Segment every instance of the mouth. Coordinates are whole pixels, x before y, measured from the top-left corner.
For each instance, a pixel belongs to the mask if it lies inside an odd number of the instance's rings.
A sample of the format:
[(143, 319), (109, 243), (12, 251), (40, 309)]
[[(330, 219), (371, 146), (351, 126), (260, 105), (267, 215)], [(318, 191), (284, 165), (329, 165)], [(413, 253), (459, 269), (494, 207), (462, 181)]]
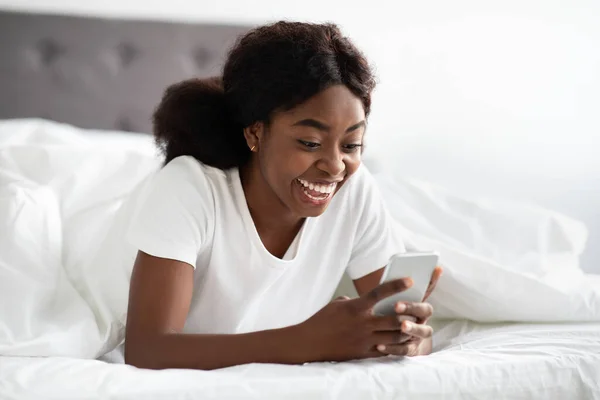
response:
[(326, 183), (312, 182), (302, 179), (296, 179), (295, 181), (298, 187), (300, 195), (300, 198), (303, 202), (315, 205), (322, 205), (328, 202), (333, 196), (337, 187), (339, 182)]

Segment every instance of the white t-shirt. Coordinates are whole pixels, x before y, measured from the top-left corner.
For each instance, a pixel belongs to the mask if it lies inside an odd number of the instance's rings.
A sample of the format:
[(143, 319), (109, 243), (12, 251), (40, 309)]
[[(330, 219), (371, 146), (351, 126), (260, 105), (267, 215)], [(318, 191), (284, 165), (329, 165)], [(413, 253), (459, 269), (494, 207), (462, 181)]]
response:
[(129, 229), (128, 239), (138, 249), (153, 256), (177, 260), (190, 264), (195, 268), (193, 298), (184, 329), (188, 333), (239, 333), (290, 326), (306, 320), (329, 302), (345, 271), (355, 280), (384, 266), (392, 255), (404, 251), (403, 243), (398, 238), (371, 176), (362, 165), (333, 198), (328, 208), (321, 216), (307, 219), (282, 260), (274, 256), (264, 247), (249, 212), (237, 168), (224, 171), (204, 165), (190, 156), (182, 156), (173, 160), (158, 172), (151, 182)]

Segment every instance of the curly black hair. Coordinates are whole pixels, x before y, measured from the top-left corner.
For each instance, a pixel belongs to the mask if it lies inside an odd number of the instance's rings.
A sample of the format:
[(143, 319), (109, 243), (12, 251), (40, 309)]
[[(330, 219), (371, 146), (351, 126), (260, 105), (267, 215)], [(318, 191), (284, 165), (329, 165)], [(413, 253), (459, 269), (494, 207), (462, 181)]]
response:
[(291, 109), (328, 87), (340, 84), (344, 85), (361, 100), (367, 117), (371, 106), (371, 94), (375, 86), (374, 75), (365, 57), (334, 24), (318, 24), (280, 21), (276, 23), (256, 28), (241, 37), (229, 52), (221, 77), (187, 80), (168, 87), (153, 116), (154, 134), (156, 143), (165, 155), (165, 164), (180, 155), (190, 155), (205, 164), (222, 169), (240, 166), (246, 163), (250, 155), (242, 130), (258, 121), (268, 122), (273, 111)]

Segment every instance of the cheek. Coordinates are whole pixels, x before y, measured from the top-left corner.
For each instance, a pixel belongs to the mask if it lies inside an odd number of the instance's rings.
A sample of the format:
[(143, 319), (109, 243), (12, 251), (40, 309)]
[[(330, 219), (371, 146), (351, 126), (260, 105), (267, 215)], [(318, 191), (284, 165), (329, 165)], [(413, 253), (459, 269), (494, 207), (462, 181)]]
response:
[(305, 174), (317, 161), (316, 155), (312, 153), (300, 151), (294, 151), (286, 153), (281, 153), (275, 168), (275, 172), (281, 177), (279, 178), (288, 182), (297, 178)]
[(359, 152), (355, 152), (357, 153), (348, 154), (346, 158), (345, 156), (344, 162), (346, 167), (347, 175), (349, 176), (353, 174), (360, 166), (362, 162), (361, 153)]
[(278, 151), (269, 152), (261, 158), (261, 163), (264, 175), (273, 189), (281, 195), (285, 192), (289, 191), (290, 184), (297, 178), (303, 175), (315, 162), (314, 154), (290, 149), (286, 151), (280, 148)]

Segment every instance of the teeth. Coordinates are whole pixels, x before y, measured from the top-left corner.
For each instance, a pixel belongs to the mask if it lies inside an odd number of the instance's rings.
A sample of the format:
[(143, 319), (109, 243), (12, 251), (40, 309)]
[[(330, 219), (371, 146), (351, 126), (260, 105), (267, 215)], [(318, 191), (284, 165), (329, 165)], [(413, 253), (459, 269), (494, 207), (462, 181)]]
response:
[[(309, 189), (318, 193), (330, 195), (335, 189), (338, 183), (334, 183), (327, 185), (315, 184), (311, 182), (304, 180), (298, 179), (298, 182), (301, 183), (304, 188)], [(329, 196), (324, 196), (316, 197), (311, 195), (305, 190), (304, 191), (305, 194), (312, 199), (317, 200), (322, 200)]]
[(319, 195), (321, 196), (314, 196), (307, 192), (309, 191), (305, 190), (304, 191), (305, 195), (314, 200), (323, 200), (328, 198), (332, 194), (326, 194), (325, 196)]
[(334, 191), (336, 186), (337, 186), (337, 183), (334, 183), (327, 185), (314, 184), (314, 183), (299, 179), (298, 178), (298, 182), (299, 182), (306, 188), (316, 191), (320, 193), (330, 193)]
[(310, 195), (305, 189), (304, 191), (305, 195), (314, 200), (323, 200), (328, 197), (329, 197), (329, 193), (327, 196), (323, 197), (317, 197)]

